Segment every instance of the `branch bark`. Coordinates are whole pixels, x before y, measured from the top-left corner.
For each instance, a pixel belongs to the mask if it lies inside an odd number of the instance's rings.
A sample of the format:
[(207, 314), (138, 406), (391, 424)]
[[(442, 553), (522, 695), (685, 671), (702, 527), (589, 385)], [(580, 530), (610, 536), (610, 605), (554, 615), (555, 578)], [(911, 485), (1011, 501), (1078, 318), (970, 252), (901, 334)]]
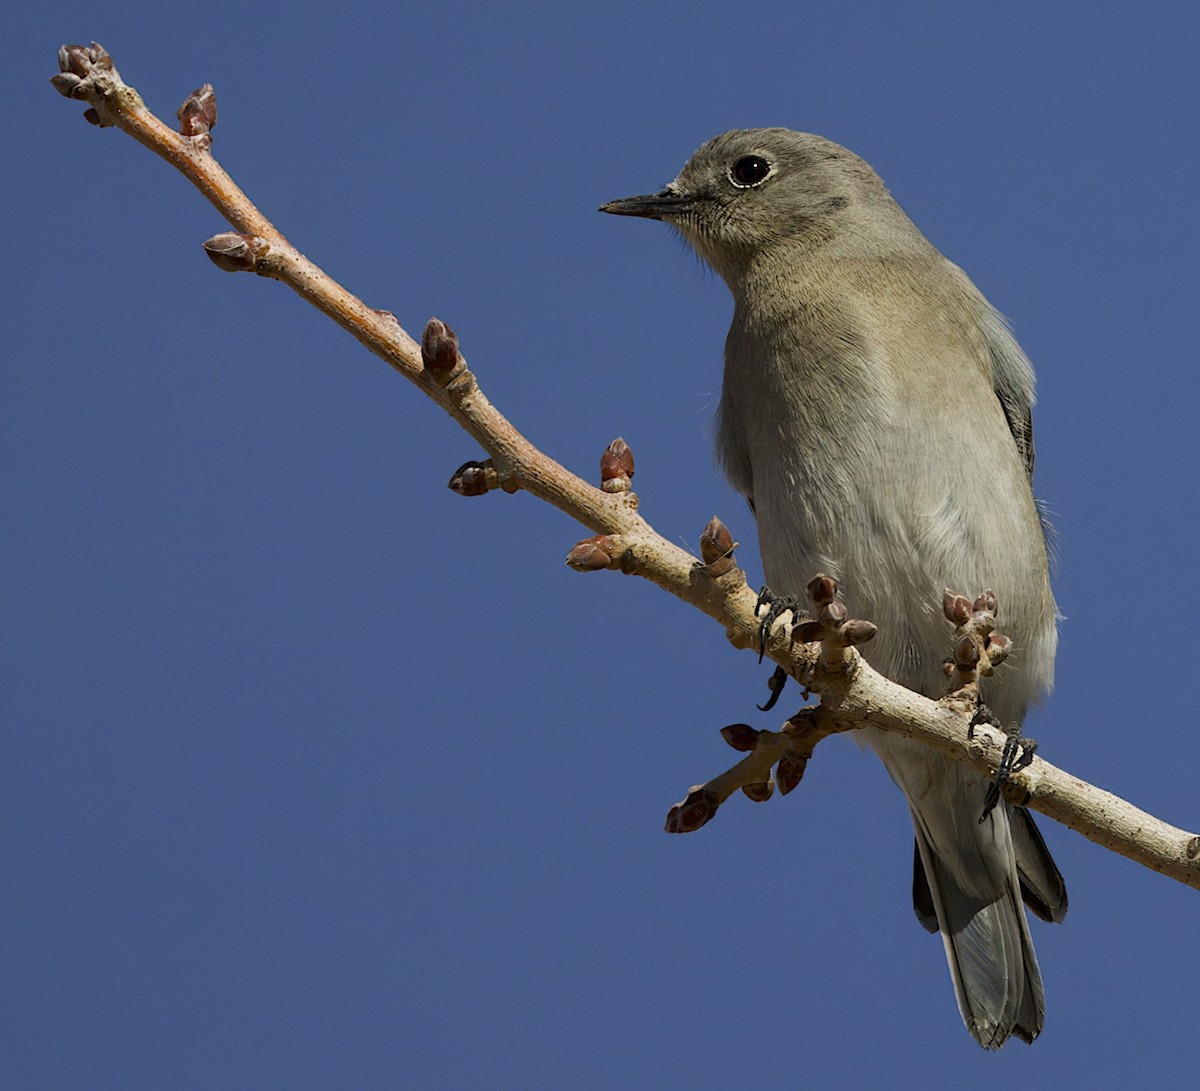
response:
[[(220, 166), (210, 151), (217, 112), (214, 90), (208, 84), (189, 95), (178, 112), (181, 131), (175, 131), (149, 111), (136, 91), (122, 80), (106, 50), (95, 44), (60, 48), (59, 73), (50, 81), (63, 95), (88, 103), (85, 119), (102, 127), (118, 127), (184, 175), (234, 228), (204, 244), (214, 263), (228, 271), (248, 271), (280, 281), (337, 323), (453, 417), (490, 455), (487, 462), (463, 466), (450, 485), (463, 494), (524, 489), (564, 512), (596, 534), (573, 548), (567, 562), (580, 570), (610, 568), (642, 576), (720, 622), (735, 648), (759, 648), (758, 600), (733, 560), (733, 543), (716, 519), (701, 537), (702, 560), (659, 536), (638, 512), (637, 496), (629, 489), (633, 458), (618, 440), (602, 462), (602, 488), (591, 485), (533, 446), (486, 398), (462, 356), (452, 330), (434, 319), (419, 344), (389, 312), (370, 308), (303, 255), (272, 224)], [(724, 773), (695, 788), (668, 815), (667, 828), (680, 832), (699, 827), (738, 788), (757, 801), (795, 787), (817, 742), (828, 735), (870, 724), (917, 739), (990, 776), (998, 768), (1005, 741), (1003, 734), (985, 726), (968, 731), (975, 690), (971, 679), (939, 702), (909, 691), (876, 673), (850, 645), (869, 636), (839, 639), (834, 628), (805, 634), (810, 643), (794, 642), (780, 626), (773, 631), (764, 653), (822, 700), (774, 732), (726, 728), (726, 740), (749, 755)], [(1171, 825), (1035, 756), (1005, 786), (1006, 799), (1039, 811), (1138, 863), (1200, 890), (1200, 837)]]

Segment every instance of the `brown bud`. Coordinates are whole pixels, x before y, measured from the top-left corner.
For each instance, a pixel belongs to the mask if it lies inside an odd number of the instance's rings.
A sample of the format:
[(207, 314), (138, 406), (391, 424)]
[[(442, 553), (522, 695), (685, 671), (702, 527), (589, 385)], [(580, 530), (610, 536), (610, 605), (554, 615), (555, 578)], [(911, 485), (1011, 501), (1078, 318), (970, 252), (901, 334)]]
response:
[(944, 615), (948, 621), (957, 626), (965, 625), (970, 618), (972, 604), (963, 596), (948, 589), (944, 593), (942, 606)]
[(669, 833), (682, 833), (691, 832), (707, 823), (717, 811), (719, 805), (715, 796), (712, 792), (704, 788), (695, 788), (690, 791), (687, 797), (682, 803), (674, 805), (669, 811), (664, 829)]
[(422, 360), (424, 368), (440, 386), (446, 386), (465, 364), (460, 354), (458, 338), (452, 328), (436, 318), (431, 318), (426, 325), (422, 337)]
[(995, 614), (997, 606), (997, 601), (994, 592), (989, 589), (983, 592), (979, 597), (974, 600), (973, 607), (974, 611), (984, 611), (991, 614)]
[(824, 625), (832, 628), (841, 624), (846, 618), (848, 614), (847, 608), (843, 602), (835, 600), (822, 605), (818, 615), (818, 620)]
[(269, 252), (270, 248), (267, 241), (255, 235), (226, 232), (214, 236), (205, 241), (203, 245), (210, 259), (221, 269), (232, 272), (245, 271), (254, 271), (259, 263)]
[(700, 541), (701, 557), (714, 576), (723, 575), (734, 567), (733, 553), (735, 544), (729, 531), (719, 518), (714, 515), (704, 529)]
[(760, 732), (749, 725), (741, 723), (729, 725), (721, 729), (720, 733), (728, 745), (739, 752), (749, 752), (755, 749)]
[(462, 496), (475, 496), (482, 495), (491, 490), (500, 487), (499, 478), (490, 460), (481, 461), (468, 461), (457, 469), (448, 483), (448, 488)]
[[(119, 84), (119, 77), (113, 68), (111, 58), (101, 46), (94, 42), (90, 46), (76, 45), (63, 45), (58, 52), (59, 74), (51, 78), (52, 85), (64, 96), (85, 100), (95, 88), (91, 81), (97, 71), (112, 71), (112, 78), (108, 79), (109, 90), (113, 84)], [(107, 112), (90, 106), (84, 113), (85, 120), (94, 125), (107, 128), (114, 124)]]
[(73, 97), (74, 93), (83, 81), (79, 76), (70, 72), (61, 72), (50, 78), (51, 85), (66, 97)]
[(838, 589), (838, 581), (822, 573), (810, 580), (807, 586), (808, 595), (812, 604), (819, 607), (833, 602)]
[(794, 627), (791, 634), (791, 643), (812, 643), (823, 639), (826, 631), (819, 621), (808, 620), (802, 622)]
[(781, 733), (796, 738), (811, 728), (812, 715), (813, 709), (805, 708), (800, 710), (783, 724)]
[(630, 489), (631, 479), (634, 474), (634, 458), (631, 450), (623, 438), (616, 438), (606, 449), (600, 458), (601, 488), (607, 492), (625, 492)]
[(782, 796), (791, 792), (800, 782), (806, 769), (807, 759), (790, 756), (781, 759), (776, 766), (775, 779)]
[(741, 790), (745, 796), (754, 802), (765, 802), (770, 799), (774, 792), (774, 786), (773, 781), (769, 780), (761, 783), (743, 785)]
[(58, 52), (58, 63), (61, 72), (73, 74), (81, 79), (90, 77), (93, 66), (111, 70), (112, 65), (111, 58), (98, 43), (93, 42), (90, 47), (76, 44), (63, 45)]
[(81, 79), (87, 76), (90, 71), (90, 56), (86, 46), (69, 44), (61, 46), (58, 52), (58, 63), (60, 72), (69, 73)]
[(217, 102), (213, 85), (206, 83), (194, 91), (186, 98), (177, 111), (181, 135), (192, 138), (207, 134), (217, 123)]
[(607, 535), (598, 535), (578, 542), (570, 551), (564, 561), (568, 566), (578, 571), (597, 571), (617, 567), (619, 546), (615, 539)]
[(851, 619), (841, 627), (840, 635), (844, 643), (848, 646), (853, 646), (865, 643), (873, 639), (877, 632), (877, 626), (868, 620), (858, 619)]
[(975, 640), (969, 635), (964, 634), (956, 642), (954, 652), (954, 660), (960, 670), (972, 670), (976, 668), (979, 662), (979, 649)]
[(998, 666), (1007, 658), (1012, 646), (1010, 638), (1000, 633), (994, 633), (989, 636), (986, 646), (987, 655), (992, 667)]

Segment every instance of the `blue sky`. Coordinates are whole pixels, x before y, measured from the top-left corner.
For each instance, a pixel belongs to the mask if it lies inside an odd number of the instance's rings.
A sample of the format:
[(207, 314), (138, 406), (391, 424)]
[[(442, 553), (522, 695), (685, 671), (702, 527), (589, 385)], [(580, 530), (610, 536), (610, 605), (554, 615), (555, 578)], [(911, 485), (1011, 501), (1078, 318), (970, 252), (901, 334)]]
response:
[(939, 941), (920, 930), (909, 905), (911, 832), (905, 806), (876, 761), (842, 739), (822, 745), (800, 790), (760, 806), (734, 799), (708, 828), (683, 838), (661, 832), (667, 807), (732, 759), (717, 729), (758, 715), (768, 670), (727, 646), (720, 628), (642, 581), (566, 570), (561, 559), (584, 531), (525, 495), (458, 499), (444, 482), (477, 448), (448, 418), (279, 284), (218, 273), (199, 247), (223, 222), (180, 178), (120, 133), (93, 129), (47, 85), (59, 43), (97, 39), (163, 118), (205, 80), (220, 98), (215, 154), (302, 251), (416, 334), (431, 313), (453, 323), (485, 391), (537, 444), (587, 477), (615, 435), (632, 444), (644, 514), (669, 538), (693, 545), (714, 511), (731, 526), (753, 581), (759, 573), (750, 516), (713, 467), (708, 443), (730, 305), (725, 288), (660, 226), (597, 215), (601, 201), (658, 188), (706, 138), (733, 126), (786, 125), (836, 138), (870, 160), (920, 227), (1008, 316), (1039, 372), (1038, 481), (1063, 538), (1057, 589), (1064, 620), (1055, 694), (1028, 725), (1047, 758), (1181, 826), (1200, 827), (1195, 772), (1200, 763), (1187, 618), (1196, 616), (1197, 466), (1196, 14), (1180, 4), (770, 4), (440, 5), (85, 5), (9, 15), (5, 186), (10, 273), (3, 359), (4, 685), (0, 783), (4, 1039), (0, 1083), (15, 1088), (730, 1088), (1187, 1085), (1194, 1076), (1196, 894), (1042, 820), (1073, 903), (1063, 927), (1033, 925), (1050, 1008), (1041, 1040), (986, 1056), (960, 1025)]

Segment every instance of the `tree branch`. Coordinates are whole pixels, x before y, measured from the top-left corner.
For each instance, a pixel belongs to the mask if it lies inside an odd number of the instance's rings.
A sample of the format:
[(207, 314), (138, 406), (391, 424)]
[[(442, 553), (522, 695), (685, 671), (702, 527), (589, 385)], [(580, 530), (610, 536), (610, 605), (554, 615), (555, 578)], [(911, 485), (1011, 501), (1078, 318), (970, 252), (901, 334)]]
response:
[[(596, 533), (572, 549), (567, 563), (579, 570), (615, 569), (644, 577), (720, 622), (736, 648), (759, 649), (758, 600), (733, 561), (733, 539), (715, 518), (704, 531), (700, 559), (660, 537), (638, 513), (638, 499), (630, 489), (634, 461), (623, 441), (614, 441), (601, 461), (602, 488), (590, 485), (530, 444), (484, 395), (462, 356), (454, 332), (434, 318), (418, 344), (387, 311), (373, 310), (301, 254), (255, 206), (213, 158), (211, 131), (217, 120), (216, 95), (208, 84), (191, 94), (178, 111), (180, 130), (175, 132), (146, 108), (139, 94), (123, 82), (106, 51), (95, 44), (62, 46), (54, 87), (66, 96), (89, 103), (85, 118), (100, 127), (118, 127), (181, 172), (235, 229), (205, 242), (209, 257), (225, 271), (251, 271), (284, 283), (342, 327), (449, 413), (490, 454), (487, 462), (466, 464), (450, 484), (463, 495), (523, 489), (556, 507)], [(731, 746), (748, 753), (737, 765), (693, 790), (668, 814), (667, 829), (680, 833), (700, 826), (739, 788), (753, 800), (766, 800), (778, 784), (782, 795), (794, 788), (816, 743), (827, 735), (869, 724), (915, 738), (992, 777), (1000, 762), (1006, 736), (988, 726), (970, 729), (980, 662), (958, 663), (952, 694), (938, 702), (909, 691), (873, 671), (852, 646), (872, 636), (867, 622), (849, 620), (828, 587), (813, 599), (820, 616), (788, 635), (780, 625), (764, 641), (764, 653), (821, 698), (821, 705), (802, 710), (776, 733), (735, 725), (722, 732)], [(1047, 815), (1131, 859), (1200, 890), (1200, 837), (1170, 825), (1036, 757), (1006, 782), (1005, 797)]]

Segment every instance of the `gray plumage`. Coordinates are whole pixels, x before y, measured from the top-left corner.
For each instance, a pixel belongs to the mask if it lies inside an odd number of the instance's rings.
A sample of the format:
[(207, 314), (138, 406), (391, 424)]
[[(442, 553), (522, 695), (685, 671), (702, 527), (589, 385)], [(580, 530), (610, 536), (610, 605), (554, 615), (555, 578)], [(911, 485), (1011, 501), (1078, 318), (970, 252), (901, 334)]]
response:
[[(728, 132), (705, 144), (661, 193), (608, 203), (602, 211), (659, 219), (673, 225), (727, 283), (734, 297), (717, 431), (717, 454), (732, 483), (749, 499), (757, 520), (766, 582), (776, 593), (801, 595), (810, 577), (821, 571), (838, 578), (853, 614), (877, 622), (879, 635), (862, 650), (873, 666), (911, 689), (936, 697), (943, 693), (951, 630), (940, 612), (943, 590), (995, 591), (1013, 652), (983, 695), (1002, 722), (1021, 721), (1029, 702), (1051, 689), (1057, 614), (1049, 584), (1046, 542), (1030, 483), (1034, 459), (1030, 414), (1034, 399), (1033, 370), (1001, 317), (963, 274), (922, 236), (866, 162), (828, 139), (778, 128)], [(1043, 1028), (1044, 991), (1021, 897), (1044, 919), (1060, 920), (1067, 909), (1063, 882), (1027, 812), (1001, 805), (980, 825), (986, 782), (970, 769), (902, 736), (868, 728), (860, 733), (908, 799), (916, 833), (913, 903), (924, 926), (941, 932), (962, 1018), (984, 1048), (997, 1048), (1012, 1034), (1031, 1042)]]

